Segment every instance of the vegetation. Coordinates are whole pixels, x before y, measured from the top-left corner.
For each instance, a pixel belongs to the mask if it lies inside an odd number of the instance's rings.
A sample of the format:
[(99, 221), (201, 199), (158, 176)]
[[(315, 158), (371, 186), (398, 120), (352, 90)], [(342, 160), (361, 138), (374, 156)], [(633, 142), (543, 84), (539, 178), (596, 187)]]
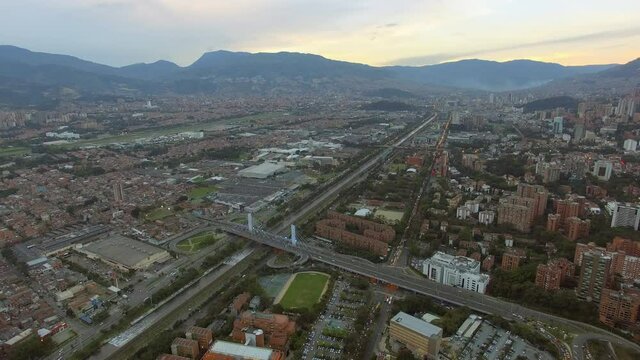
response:
[(201, 265), (203, 269), (207, 269), (220, 264), (223, 260), (239, 250), (244, 246), (245, 242), (243, 241), (237, 241), (227, 244), (224, 248), (220, 249), (213, 255), (206, 257)]
[(10, 360), (32, 360), (41, 358), (47, 355), (51, 351), (52, 347), (52, 342), (50, 338), (48, 338), (42, 341), (34, 334), (25, 340), (19, 343), (15, 346), (11, 348), (8, 358)]
[(174, 213), (167, 207), (161, 206), (161, 207), (153, 209), (145, 213), (144, 216), (145, 220), (149, 221), (153, 221), (160, 220), (172, 215)]
[(325, 274), (315, 273), (298, 273), (290, 284), (285, 294), (279, 303), (285, 310), (289, 310), (299, 308), (310, 308), (315, 304), (319, 302), (329, 278), (329, 276)]
[(218, 237), (213, 232), (209, 231), (207, 232), (202, 232), (180, 242), (176, 245), (178, 249), (190, 252), (194, 252), (206, 247), (210, 246), (214, 244), (218, 241)]
[(203, 198), (210, 194), (210, 193), (214, 192), (218, 189), (216, 186), (210, 185), (212, 186), (203, 186), (194, 188), (189, 191), (189, 199), (194, 200), (198, 200)]

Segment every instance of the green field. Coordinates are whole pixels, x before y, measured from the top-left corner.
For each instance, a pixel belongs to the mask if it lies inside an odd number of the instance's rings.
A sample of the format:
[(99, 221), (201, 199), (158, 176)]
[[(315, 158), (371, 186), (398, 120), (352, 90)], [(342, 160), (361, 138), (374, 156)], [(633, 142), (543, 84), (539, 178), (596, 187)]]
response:
[(217, 191), (217, 187), (212, 185), (210, 186), (198, 187), (190, 190), (189, 193), (189, 199), (192, 200), (199, 200), (211, 193)]
[(176, 245), (178, 249), (189, 252), (194, 252), (211, 245), (215, 244), (219, 239), (217, 235), (210, 231), (202, 232), (180, 242)]
[(160, 220), (172, 215), (173, 213), (169, 208), (165, 207), (160, 207), (152, 210), (148, 212), (144, 215), (145, 220), (149, 221), (153, 221)]
[(329, 275), (321, 273), (298, 273), (290, 284), (279, 303), (286, 310), (305, 308), (310, 308), (315, 304), (320, 301), (322, 295), (329, 280)]
[(30, 148), (18, 147), (0, 147), (0, 157), (3, 157), (18, 156), (26, 154), (30, 152)]

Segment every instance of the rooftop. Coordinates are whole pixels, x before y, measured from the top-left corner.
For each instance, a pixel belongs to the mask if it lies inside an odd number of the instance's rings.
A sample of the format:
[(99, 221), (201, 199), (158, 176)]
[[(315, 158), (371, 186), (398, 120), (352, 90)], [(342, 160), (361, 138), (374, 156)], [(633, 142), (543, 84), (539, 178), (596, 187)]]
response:
[(140, 262), (151, 256), (165, 251), (165, 250), (140, 241), (124, 237), (125, 236), (115, 235), (98, 240), (94, 242), (90, 243), (83, 247), (83, 250), (97, 255), (111, 262), (122, 264), (128, 267), (133, 268)]
[(391, 319), (391, 322), (400, 325), (420, 334), (429, 337), (443, 334), (442, 333), (442, 329), (438, 327), (420, 319), (403, 312), (400, 312)]
[(236, 357), (242, 359), (269, 360), (272, 354), (273, 350), (266, 348), (261, 348), (252, 346), (248, 346), (236, 343), (224, 341), (215, 341), (209, 350), (211, 352)]

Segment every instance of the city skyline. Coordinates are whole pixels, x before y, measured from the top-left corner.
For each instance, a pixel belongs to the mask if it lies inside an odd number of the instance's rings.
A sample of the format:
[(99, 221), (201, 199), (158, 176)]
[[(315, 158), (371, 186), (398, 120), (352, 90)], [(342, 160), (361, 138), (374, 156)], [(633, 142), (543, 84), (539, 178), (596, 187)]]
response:
[(622, 63), (635, 59), (640, 54), (630, 45), (640, 39), (640, 27), (636, 25), (633, 14), (640, 10), (640, 4), (632, 1), (616, 1), (617, 6), (596, 1), (580, 2), (570, 1), (559, 3), (547, 1), (525, 4), (501, 0), (480, 2), (461, 0), (444, 3), (433, 1), (371, 2), (309, 1), (279, 0), (270, 2), (245, 0), (231, 4), (196, 0), (186, 4), (170, 0), (93, 0), (89, 1), (59, 0), (48, 2), (30, 0), (0, 4), (0, 43), (23, 47), (35, 51), (61, 53), (116, 66), (167, 59), (185, 67), (196, 60), (202, 53), (221, 49), (233, 51), (266, 52), (288, 51), (318, 54), (328, 58), (378, 66), (391, 65), (425, 65), (474, 58), (501, 61), (528, 59), (572, 65)]

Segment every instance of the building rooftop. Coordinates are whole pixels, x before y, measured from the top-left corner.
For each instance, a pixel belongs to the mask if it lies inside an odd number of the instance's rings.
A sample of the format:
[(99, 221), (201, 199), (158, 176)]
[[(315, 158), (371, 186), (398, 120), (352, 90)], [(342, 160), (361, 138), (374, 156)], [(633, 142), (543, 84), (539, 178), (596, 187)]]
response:
[(92, 253), (106, 260), (124, 265), (130, 268), (134, 268), (140, 262), (153, 255), (167, 251), (143, 242), (128, 238), (118, 235), (104, 238), (88, 244), (82, 248), (84, 251)]
[(438, 251), (430, 259), (431, 261), (435, 261), (447, 266), (454, 267), (461, 271), (468, 272), (479, 272), (480, 263), (472, 258), (461, 256), (457, 256), (451, 255)]
[(252, 346), (248, 346), (236, 343), (224, 341), (215, 341), (209, 350), (211, 352), (231, 356), (235, 358), (259, 360), (270, 360), (273, 350), (266, 348), (261, 348)]
[(442, 329), (438, 327), (420, 319), (403, 312), (400, 312), (391, 319), (391, 322), (400, 325), (420, 334), (429, 337), (442, 334)]

